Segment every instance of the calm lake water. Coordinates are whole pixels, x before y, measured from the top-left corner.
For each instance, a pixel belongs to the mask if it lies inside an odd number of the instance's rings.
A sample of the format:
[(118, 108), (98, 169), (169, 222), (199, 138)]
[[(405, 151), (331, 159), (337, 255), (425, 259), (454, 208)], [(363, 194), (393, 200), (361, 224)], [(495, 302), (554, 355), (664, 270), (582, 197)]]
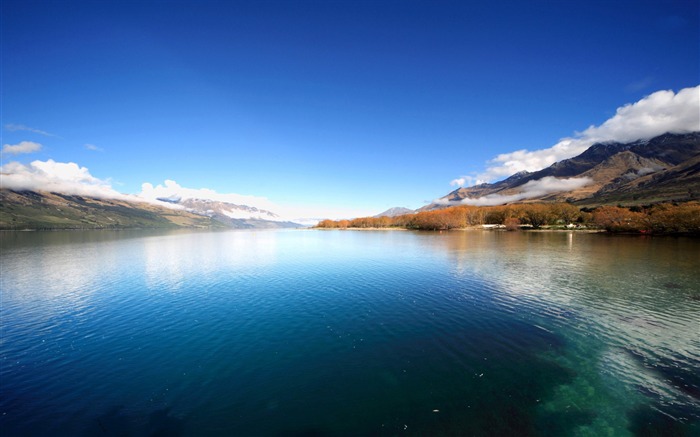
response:
[(548, 435), (700, 435), (700, 239), (634, 237), (576, 233), (517, 233), (478, 231), (439, 233), (292, 230), (288, 231), (1, 233), (0, 431), (5, 435)]

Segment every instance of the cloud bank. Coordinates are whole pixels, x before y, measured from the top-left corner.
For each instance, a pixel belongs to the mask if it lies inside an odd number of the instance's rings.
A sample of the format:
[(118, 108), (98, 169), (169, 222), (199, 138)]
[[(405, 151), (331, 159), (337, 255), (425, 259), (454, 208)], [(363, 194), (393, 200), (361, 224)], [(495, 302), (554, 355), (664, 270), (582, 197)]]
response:
[(29, 141), (22, 141), (19, 143), (14, 145), (8, 144), (3, 145), (1, 154), (9, 154), (13, 155), (31, 153), (41, 150), (42, 145), (38, 143)]
[(195, 189), (183, 187), (173, 180), (165, 180), (163, 184), (159, 184), (155, 186), (148, 182), (142, 184), (142, 191), (137, 195), (147, 200), (156, 201), (160, 198), (175, 199), (186, 199), (191, 198), (212, 200), (231, 203), (239, 205), (245, 205), (274, 211), (275, 205), (266, 198), (248, 195), (244, 195), (232, 193), (219, 193), (214, 190), (206, 188)]
[(25, 190), (55, 192), (59, 193), (94, 197), (104, 199), (139, 200), (132, 196), (122, 194), (113, 189), (108, 181), (103, 180), (93, 177), (87, 168), (72, 162), (64, 163), (50, 160), (44, 161), (36, 160), (27, 165), (16, 162), (10, 162), (0, 167), (0, 188), (16, 190)]
[(482, 173), (475, 176), (463, 176), (452, 181), (452, 185), (464, 186), (468, 183), (499, 180), (521, 171), (533, 172), (547, 167), (556, 162), (576, 156), (595, 143), (612, 141), (625, 142), (651, 138), (667, 132), (676, 133), (685, 133), (700, 131), (700, 86), (682, 89), (676, 93), (670, 90), (658, 91), (636, 102), (618, 108), (615, 115), (597, 127), (593, 125), (571, 137), (562, 139), (556, 144), (549, 148), (531, 151), (527, 150), (520, 150), (499, 155), (489, 161), (489, 167)]
[(0, 189), (43, 191), (105, 199), (145, 202), (175, 209), (183, 209), (180, 205), (157, 200), (158, 198), (175, 199), (198, 198), (232, 203), (239, 205), (245, 205), (274, 212), (286, 220), (314, 224), (320, 219), (329, 218), (335, 219), (370, 215), (368, 211), (359, 211), (343, 208), (313, 205), (301, 205), (287, 206), (274, 204), (266, 198), (232, 193), (221, 193), (205, 188), (195, 189), (183, 187), (173, 180), (167, 180), (162, 184), (154, 185), (150, 183), (144, 183), (140, 194), (123, 194), (114, 189), (109, 181), (94, 177), (87, 168), (72, 162), (58, 162), (50, 159), (46, 161), (36, 160), (26, 165), (16, 162), (11, 162), (0, 166)]
[(274, 209), (275, 205), (266, 198), (262, 197), (240, 195), (233, 193), (219, 193), (208, 188), (196, 189), (186, 188), (171, 180), (166, 180), (164, 184), (154, 186), (149, 183), (143, 183), (141, 192), (137, 195), (123, 194), (114, 189), (109, 181), (94, 177), (86, 167), (82, 167), (73, 162), (58, 162), (51, 159), (45, 161), (36, 160), (26, 165), (16, 162), (10, 162), (0, 167), (0, 188), (4, 189), (55, 192), (65, 194), (86, 196), (104, 199), (114, 199), (132, 201), (144, 201), (165, 206), (180, 208), (176, 205), (156, 200), (160, 198), (180, 199), (191, 198), (207, 199), (243, 205), (252, 206), (262, 209)]
[(478, 198), (465, 198), (458, 202), (453, 202), (442, 199), (435, 202), (444, 205), (461, 205), (492, 206), (515, 202), (531, 198), (539, 197), (547, 194), (574, 190), (583, 187), (593, 181), (589, 177), (561, 179), (552, 176), (548, 176), (541, 179), (530, 181), (521, 186), (522, 191), (516, 194), (508, 195), (491, 194)]

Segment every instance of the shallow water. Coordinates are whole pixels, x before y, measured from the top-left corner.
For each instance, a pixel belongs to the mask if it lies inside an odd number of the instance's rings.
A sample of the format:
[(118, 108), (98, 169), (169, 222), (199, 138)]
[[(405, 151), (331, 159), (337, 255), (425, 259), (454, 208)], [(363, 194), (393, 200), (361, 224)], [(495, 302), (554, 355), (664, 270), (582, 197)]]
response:
[(373, 232), (295, 230), (248, 232), (69, 232), (1, 233), (0, 429), (4, 435), (639, 435), (665, 432), (674, 435), (700, 435), (700, 240), (559, 233), (453, 232), (449, 233)]

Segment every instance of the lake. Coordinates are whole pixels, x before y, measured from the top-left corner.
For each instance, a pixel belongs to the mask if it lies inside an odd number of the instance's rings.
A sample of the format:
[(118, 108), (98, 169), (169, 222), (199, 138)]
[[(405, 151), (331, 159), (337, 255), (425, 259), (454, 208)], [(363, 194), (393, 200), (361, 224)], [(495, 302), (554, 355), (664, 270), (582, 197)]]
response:
[(292, 230), (288, 231), (183, 231), (7, 232), (0, 234), (1, 254), (0, 430), (7, 435), (432, 435), (700, 435), (700, 240), (692, 238), (623, 236), (567, 232), (454, 231), (450, 232)]

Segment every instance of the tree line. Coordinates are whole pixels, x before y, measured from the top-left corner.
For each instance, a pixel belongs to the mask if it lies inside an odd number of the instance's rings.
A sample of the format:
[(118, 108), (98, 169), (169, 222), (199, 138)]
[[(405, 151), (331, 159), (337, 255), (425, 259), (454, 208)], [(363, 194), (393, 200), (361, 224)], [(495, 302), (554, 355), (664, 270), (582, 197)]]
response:
[(671, 203), (629, 207), (617, 206), (602, 206), (595, 208), (581, 208), (568, 203), (539, 203), (492, 206), (485, 207), (464, 205), (391, 217), (363, 217), (350, 220), (323, 220), (316, 226), (320, 228), (401, 228), (421, 230), (439, 230), (462, 229), (475, 226), (488, 225), (500, 225), (509, 230), (516, 230), (525, 227), (536, 228), (563, 226), (572, 226), (604, 229), (610, 232), (656, 233), (691, 233), (700, 234), (700, 205), (697, 201), (679, 204)]

